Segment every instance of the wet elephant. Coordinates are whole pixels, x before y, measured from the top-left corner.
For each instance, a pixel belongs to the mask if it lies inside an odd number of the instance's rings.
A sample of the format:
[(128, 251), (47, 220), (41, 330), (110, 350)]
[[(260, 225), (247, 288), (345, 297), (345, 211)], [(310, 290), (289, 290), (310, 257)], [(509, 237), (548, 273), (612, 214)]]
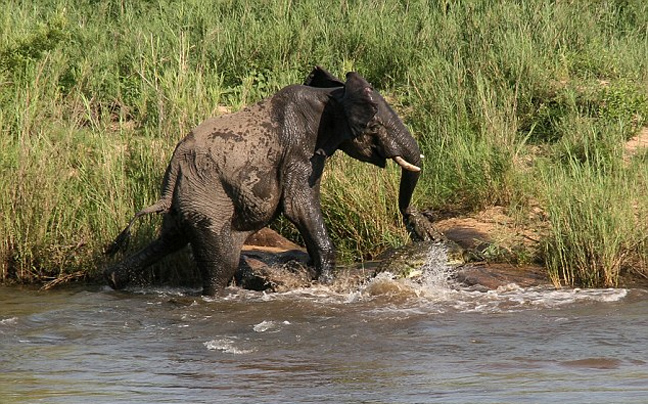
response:
[(320, 180), (326, 159), (339, 149), (356, 159), (384, 167), (387, 159), (394, 159), (402, 168), (399, 196), (399, 207), (406, 224), (410, 215), (410, 200), (420, 174), (421, 156), (417, 143), (397, 115), (378, 92), (360, 74), (349, 72), (344, 83), (320, 67), (315, 67), (303, 85), (290, 85), (269, 98), (236, 113), (204, 121), (178, 143), (164, 176), (161, 198), (153, 205), (138, 212), (109, 250), (114, 252), (126, 237), (133, 222), (142, 215), (156, 213), (165, 215), (159, 237), (137, 253), (106, 269), (104, 273), (110, 286), (117, 289), (126, 285), (130, 276), (190, 243), (202, 280), (204, 294), (215, 294), (226, 286), (237, 270), (242, 246), (248, 236), (266, 225), (282, 213), (297, 227), (303, 237), (319, 280), (325, 282), (331, 280), (335, 257), (334, 247), (325, 227), (320, 204)]

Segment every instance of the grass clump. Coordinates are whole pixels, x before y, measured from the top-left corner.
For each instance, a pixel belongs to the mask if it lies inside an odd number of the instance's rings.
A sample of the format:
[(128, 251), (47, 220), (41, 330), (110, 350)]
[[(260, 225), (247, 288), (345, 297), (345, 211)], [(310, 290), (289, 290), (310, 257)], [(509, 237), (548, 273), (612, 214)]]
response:
[[(92, 274), (105, 263), (101, 251), (136, 210), (156, 200), (160, 182), (174, 145), (189, 129), (207, 117), (243, 107), (302, 79), (316, 63), (340, 75), (357, 69), (388, 97), (419, 141), (426, 159), (414, 202), (421, 208), (468, 212), (496, 204), (521, 213), (539, 201), (551, 228), (543, 241), (545, 261), (556, 284), (600, 286), (618, 284), (618, 275), (629, 268), (646, 267), (645, 226), (645, 152), (628, 159), (622, 144), (645, 127), (648, 114), (648, 5), (638, 0), (618, 2), (476, 1), (439, 2), (415, 1), (352, 2), (235, 0), (216, 2), (155, 0), (138, 2), (80, 0), (27, 2), (3, 0), (0, 21), (0, 234), (0, 277), (3, 281), (44, 280), (80, 272)], [(343, 261), (371, 258), (385, 248), (407, 241), (396, 206), (399, 170), (381, 170), (334, 156), (322, 185), (326, 220)], [(133, 249), (153, 237), (157, 221), (141, 223)], [(276, 226), (291, 237), (295, 231), (283, 221)]]
[[(550, 277), (556, 286), (618, 287), (620, 272), (635, 264), (645, 245), (647, 231), (643, 190), (645, 186), (630, 173), (623, 170), (608, 171), (597, 167), (601, 162), (597, 164), (584, 164), (574, 157), (566, 165), (555, 167), (547, 166), (542, 169), (542, 186), (550, 224), (550, 234), (544, 241), (544, 257)], [(601, 158), (594, 154), (593, 159)]]

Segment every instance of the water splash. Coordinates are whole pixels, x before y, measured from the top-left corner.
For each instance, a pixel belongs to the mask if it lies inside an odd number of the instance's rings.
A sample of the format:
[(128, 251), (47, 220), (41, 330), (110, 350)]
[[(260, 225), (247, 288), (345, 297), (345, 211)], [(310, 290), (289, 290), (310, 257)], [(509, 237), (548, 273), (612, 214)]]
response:
[(17, 323), (18, 319), (17, 317), (9, 317), (11, 318), (7, 318), (0, 320), (0, 326), (9, 325), (13, 325)]
[[(394, 306), (407, 310), (415, 306), (422, 310), (430, 312), (445, 312), (449, 310), (463, 312), (507, 312), (540, 308), (547, 308), (587, 302), (616, 302), (628, 296), (628, 289), (556, 289), (549, 286), (523, 288), (513, 283), (492, 290), (482, 291), (463, 285), (454, 279), (455, 267), (449, 263), (448, 250), (443, 244), (431, 244), (425, 254), (424, 261), (420, 267), (410, 272), (413, 276), (403, 278), (387, 271), (381, 272), (371, 278), (360, 281), (340, 276), (333, 285), (323, 285), (315, 283), (307, 287), (296, 288), (283, 292), (270, 293), (253, 291), (232, 287), (227, 289), (224, 296), (214, 297), (201, 297), (202, 301), (208, 303), (247, 301), (301, 300), (320, 305), (353, 304), (373, 303)], [(190, 296), (198, 294), (195, 290), (184, 291), (174, 288), (142, 288), (131, 290), (137, 294), (156, 294), (162, 297)], [(232, 341), (223, 339), (210, 341), (208, 348), (228, 352)], [(254, 328), (254, 332), (268, 332), (278, 329), (279, 324), (271, 324), (259, 323)]]
[(397, 301), (416, 300), (420, 307), (440, 311), (451, 309), (461, 312), (507, 312), (540, 308), (547, 308), (587, 302), (603, 302), (607, 303), (620, 301), (628, 295), (628, 289), (556, 289), (549, 286), (521, 287), (513, 282), (493, 290), (479, 291), (461, 284), (452, 278), (456, 269), (448, 263), (448, 250), (442, 245), (434, 245), (429, 248), (425, 262), (420, 269), (420, 275), (412, 279), (398, 278), (387, 272), (379, 275), (368, 282), (362, 287), (359, 299), (375, 298), (386, 298), (391, 302)]
[(208, 350), (213, 351), (220, 351), (224, 353), (238, 355), (243, 354), (247, 354), (255, 352), (255, 349), (243, 349), (237, 346), (237, 338), (233, 337), (224, 337), (222, 338), (214, 339), (206, 342), (203, 344)]
[(458, 285), (450, 279), (456, 268), (448, 264), (448, 249), (442, 244), (431, 244), (426, 253), (424, 262), (418, 270), (412, 271), (415, 275), (408, 278), (400, 278), (389, 272), (383, 272), (365, 284), (362, 290), (363, 294), (371, 296), (388, 295), (400, 295), (404, 298), (414, 297), (430, 300), (445, 300), (449, 295), (453, 295)]
[(282, 327), (286, 325), (290, 325), (290, 321), (284, 321), (282, 322), (270, 320), (271, 321), (265, 320), (253, 326), (253, 330), (258, 333), (264, 333), (266, 332), (271, 333), (275, 333), (281, 331)]

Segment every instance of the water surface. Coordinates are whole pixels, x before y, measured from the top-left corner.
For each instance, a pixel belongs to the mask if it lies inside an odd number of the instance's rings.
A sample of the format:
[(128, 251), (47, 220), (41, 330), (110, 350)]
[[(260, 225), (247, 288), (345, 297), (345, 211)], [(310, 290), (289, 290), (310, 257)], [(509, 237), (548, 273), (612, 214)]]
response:
[(103, 287), (68, 289), (44, 293), (20, 288), (0, 288), (0, 390), (3, 403), (512, 403), (648, 403), (648, 348), (645, 340), (648, 329), (648, 292), (639, 289), (578, 290), (522, 289), (512, 285), (490, 292), (475, 292), (434, 279), (419, 286), (382, 277), (358, 289), (339, 292), (320, 287), (273, 295), (230, 288), (225, 298), (203, 298), (187, 290), (149, 288), (115, 292)]

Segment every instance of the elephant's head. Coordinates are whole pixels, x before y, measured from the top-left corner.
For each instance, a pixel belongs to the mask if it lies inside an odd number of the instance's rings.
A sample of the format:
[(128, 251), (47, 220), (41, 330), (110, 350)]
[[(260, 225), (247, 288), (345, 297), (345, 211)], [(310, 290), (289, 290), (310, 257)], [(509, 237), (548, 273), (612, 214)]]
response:
[(320, 67), (316, 67), (304, 83), (313, 87), (343, 87), (332, 93), (338, 109), (343, 111), (336, 114), (338, 120), (346, 121), (343, 139), (338, 143), (337, 147), (353, 158), (385, 168), (387, 159), (393, 159), (402, 167), (402, 173), (399, 194), (399, 208), (407, 224), (411, 212), (410, 202), (421, 171), (421, 154), (417, 143), (399, 117), (380, 94), (359, 74), (351, 72), (346, 75), (346, 83), (342, 82)]

